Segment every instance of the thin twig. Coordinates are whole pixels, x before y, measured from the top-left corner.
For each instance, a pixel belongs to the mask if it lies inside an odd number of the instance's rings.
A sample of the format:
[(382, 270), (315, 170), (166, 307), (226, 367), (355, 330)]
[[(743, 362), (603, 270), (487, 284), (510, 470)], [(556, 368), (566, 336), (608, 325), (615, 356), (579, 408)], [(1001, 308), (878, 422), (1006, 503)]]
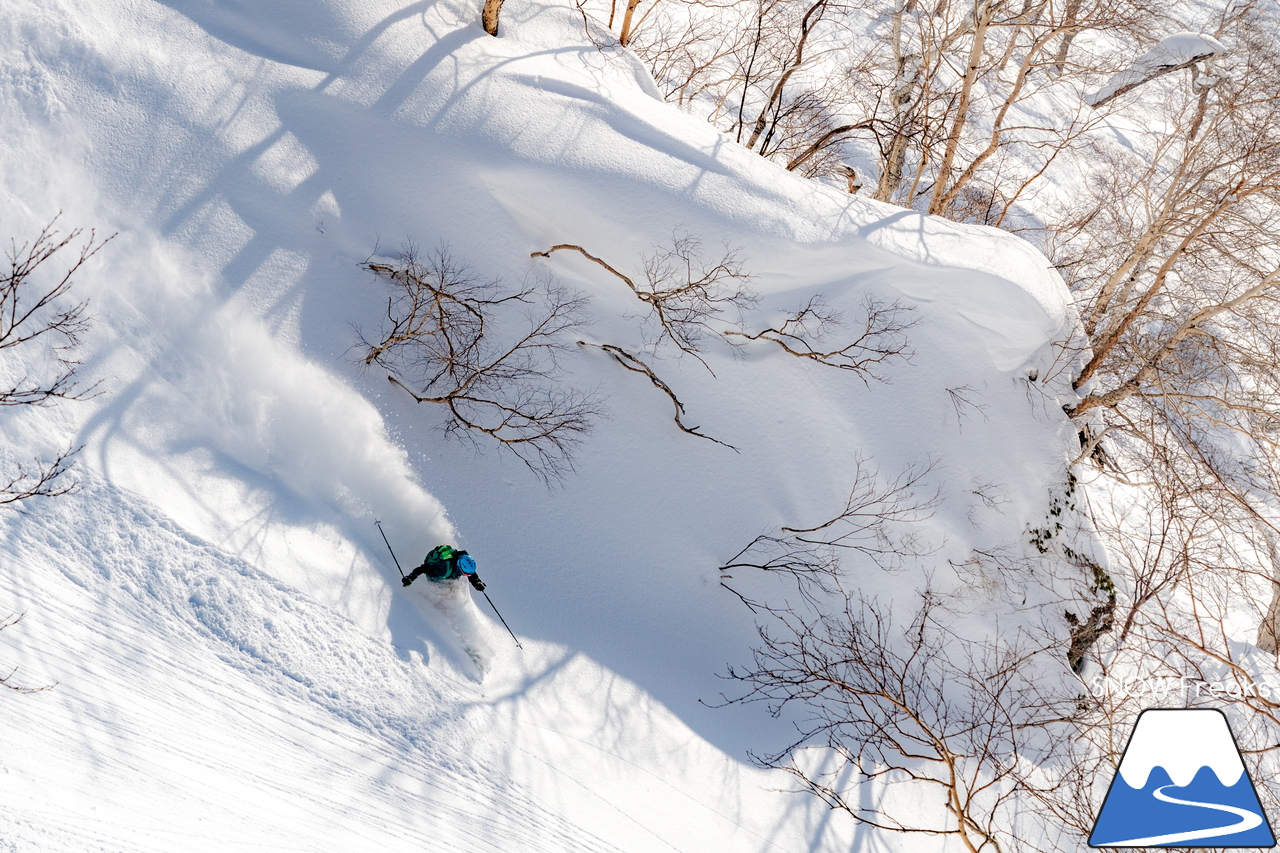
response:
[(698, 427), (690, 427), (684, 424), (681, 418), (685, 411), (684, 407), (670, 387), (654, 373), (652, 369), (637, 357), (612, 344), (596, 344), (578, 340), (579, 345), (597, 347), (607, 352), (620, 364), (629, 371), (640, 373), (648, 377), (652, 384), (668, 396), (675, 407), (674, 421), (681, 430), (687, 433), (714, 442), (740, 453), (736, 447), (700, 432)]

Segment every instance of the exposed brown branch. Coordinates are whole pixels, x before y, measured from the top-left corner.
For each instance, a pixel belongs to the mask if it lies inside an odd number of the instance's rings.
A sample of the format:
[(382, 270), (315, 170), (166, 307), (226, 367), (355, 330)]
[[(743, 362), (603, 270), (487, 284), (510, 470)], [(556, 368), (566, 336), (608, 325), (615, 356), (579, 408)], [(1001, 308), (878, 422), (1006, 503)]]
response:
[(681, 430), (691, 435), (711, 441), (739, 452), (734, 446), (699, 432), (697, 427), (691, 427), (683, 423), (682, 416), (685, 412), (684, 406), (669, 386), (655, 374), (653, 370), (636, 356), (631, 354), (612, 344), (596, 344), (578, 340), (579, 346), (595, 346), (610, 354), (616, 361), (629, 371), (640, 373), (648, 377), (652, 384), (668, 396), (675, 408), (674, 421)]
[[(483, 434), (522, 460), (535, 474), (549, 483), (571, 472), (573, 451), (603, 410), (594, 395), (565, 388), (559, 380), (557, 357), (566, 349), (565, 335), (585, 324), (585, 298), (549, 281), (507, 290), (497, 281), (483, 281), (441, 249), (424, 259), (410, 245), (396, 264), (369, 263), (365, 268), (392, 282), (397, 291), (388, 299), (387, 322), (376, 341), (363, 340), (364, 363), (389, 369), (388, 380), (411, 395), (416, 402), (444, 405), (450, 414), (444, 430), (451, 435)], [(523, 309), (523, 323), (510, 315), (515, 308)]]
[(600, 266), (623, 282), (650, 310), (660, 329), (655, 344), (668, 340), (684, 353), (692, 355), (710, 370), (701, 354), (700, 341), (712, 322), (730, 307), (741, 310), (756, 300), (749, 286), (751, 275), (745, 271), (735, 251), (726, 246), (723, 255), (714, 261), (704, 262), (701, 243), (695, 236), (673, 234), (671, 245), (659, 247), (643, 259), (645, 283), (641, 285), (599, 257), (574, 244), (558, 244), (543, 252), (533, 252), (530, 257), (547, 257), (559, 250), (573, 250)]
[(864, 299), (865, 319), (858, 337), (844, 346), (833, 350), (816, 349), (813, 345), (829, 334), (831, 329), (843, 325), (843, 316), (826, 305), (821, 296), (811, 297), (805, 305), (776, 328), (768, 328), (753, 334), (731, 330), (723, 332), (724, 336), (742, 338), (749, 341), (764, 340), (775, 343), (789, 354), (821, 364), (856, 373), (865, 383), (871, 377), (887, 383), (887, 378), (876, 374), (876, 368), (896, 360), (910, 361), (913, 355), (904, 332), (916, 323), (906, 317), (914, 310), (898, 302), (888, 303), (871, 294)]

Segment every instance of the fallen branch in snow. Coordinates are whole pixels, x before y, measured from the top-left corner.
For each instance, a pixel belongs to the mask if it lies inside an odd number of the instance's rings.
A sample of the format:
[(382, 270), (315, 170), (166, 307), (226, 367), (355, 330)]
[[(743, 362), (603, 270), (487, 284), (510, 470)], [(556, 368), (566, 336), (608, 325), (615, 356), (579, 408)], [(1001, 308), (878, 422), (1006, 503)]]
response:
[(866, 316), (862, 331), (853, 342), (834, 350), (815, 349), (814, 344), (827, 335), (829, 328), (842, 325), (844, 316), (825, 305), (821, 296), (811, 297), (805, 305), (776, 328), (768, 328), (754, 334), (737, 331), (723, 331), (725, 337), (739, 337), (749, 341), (764, 340), (774, 343), (793, 356), (855, 373), (866, 383), (869, 377), (884, 382), (889, 381), (874, 372), (875, 368), (897, 358), (909, 362), (913, 355), (904, 332), (916, 322), (903, 317), (915, 310), (898, 302), (888, 303), (874, 295), (867, 295), (864, 301)]
[(626, 369), (646, 375), (654, 386), (665, 393), (671, 400), (675, 408), (674, 421), (680, 429), (687, 433), (713, 442), (739, 452), (736, 447), (697, 431), (699, 427), (689, 427), (682, 422), (681, 417), (685, 411), (684, 407), (670, 387), (654, 373), (652, 369), (637, 357), (612, 344), (596, 344), (578, 340), (579, 346), (595, 346), (607, 352)]
[[(755, 301), (754, 294), (747, 285), (752, 276), (746, 272), (735, 251), (726, 246), (724, 254), (713, 263), (703, 262), (701, 242), (693, 236), (674, 234), (670, 248), (660, 247), (643, 259), (645, 283), (641, 285), (599, 257), (574, 244), (557, 244), (546, 251), (531, 253), (531, 257), (548, 257), (558, 250), (573, 250), (600, 266), (625, 283), (640, 300), (648, 305), (662, 330), (655, 344), (667, 338), (683, 352), (692, 355), (710, 369), (702, 357), (699, 342), (709, 323), (731, 306), (741, 310)], [(732, 290), (723, 286), (726, 281), (732, 284)]]

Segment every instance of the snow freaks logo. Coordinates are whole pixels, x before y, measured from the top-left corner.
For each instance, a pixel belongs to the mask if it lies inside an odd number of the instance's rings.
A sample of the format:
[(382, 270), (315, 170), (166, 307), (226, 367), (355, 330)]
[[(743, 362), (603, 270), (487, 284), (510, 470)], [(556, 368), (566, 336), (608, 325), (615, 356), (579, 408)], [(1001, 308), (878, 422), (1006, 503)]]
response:
[(1242, 760), (1225, 715), (1214, 709), (1149, 709), (1140, 715), (1089, 838), (1090, 847), (1274, 847), (1275, 839)]
[(1098, 699), (1136, 697), (1144, 694), (1154, 700), (1179, 702), (1207, 698), (1227, 700), (1238, 700), (1253, 696), (1275, 703), (1280, 701), (1280, 686), (1259, 682), (1244, 683), (1230, 682), (1208, 682), (1181, 676), (1137, 676), (1126, 678), (1098, 675), (1088, 686), (1090, 694)]

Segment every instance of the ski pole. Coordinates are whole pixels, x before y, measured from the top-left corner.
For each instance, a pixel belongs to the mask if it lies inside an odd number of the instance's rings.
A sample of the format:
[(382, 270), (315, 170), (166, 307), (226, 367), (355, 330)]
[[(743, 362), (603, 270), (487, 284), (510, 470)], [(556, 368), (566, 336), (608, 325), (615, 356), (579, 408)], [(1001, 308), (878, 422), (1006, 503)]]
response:
[(399, 563), (381, 526), (380, 520), (375, 520), (375, 523), (379, 530), (386, 544), (403, 579), (405, 576)]
[(482, 591), (482, 593), (502, 623), (504, 625), (515, 641), (518, 648), (523, 649), (522, 645), (514, 633), (507, 624), (502, 616), (486, 592)]

